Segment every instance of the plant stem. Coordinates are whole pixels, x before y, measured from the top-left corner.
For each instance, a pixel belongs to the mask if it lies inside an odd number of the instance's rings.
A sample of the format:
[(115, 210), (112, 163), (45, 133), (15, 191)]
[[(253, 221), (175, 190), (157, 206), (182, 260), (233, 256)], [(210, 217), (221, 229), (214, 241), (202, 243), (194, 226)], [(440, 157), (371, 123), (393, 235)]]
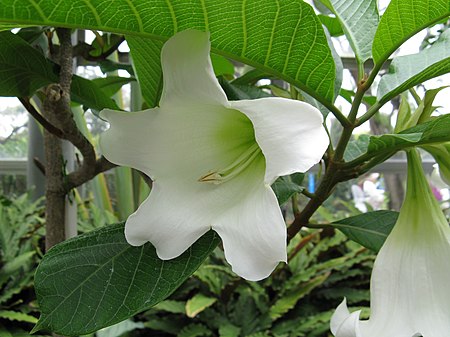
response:
[[(342, 113), (335, 114), (336, 118), (340, 121), (344, 128), (334, 152), (329, 152), (328, 165), (320, 183), (317, 189), (310, 200), (301, 213), (296, 216), (293, 222), (288, 229), (288, 241), (298, 233), (302, 226), (306, 226), (309, 222), (309, 220), (315, 212), (329, 196), (338, 183), (357, 176), (359, 172), (355, 167), (346, 165), (343, 159), (345, 151), (350, 140), (354, 129), (362, 122), (357, 120), (357, 114), (365, 93), (369, 89), (382, 65), (376, 63), (367, 79), (362, 75), (363, 67), (360, 67), (359, 71), (358, 78), (362, 78), (358, 83), (358, 87), (348, 117), (342, 118)], [(383, 105), (378, 103), (363, 116), (365, 120), (369, 119)]]
[(304, 225), (308, 224), (309, 220), (314, 213), (322, 204), (328, 197), (335, 186), (339, 181), (337, 178), (340, 178), (340, 170), (338, 169), (339, 165), (331, 161), (314, 195), (314, 198), (310, 199), (310, 200), (300, 214), (296, 216), (293, 222), (288, 229), (288, 240), (292, 239), (299, 231)]
[(357, 127), (363, 124), (369, 120), (375, 113), (379, 111), (379, 109), (385, 104), (378, 101), (375, 104), (369, 108), (366, 113), (364, 113), (361, 117), (357, 119), (356, 123), (356, 127)]

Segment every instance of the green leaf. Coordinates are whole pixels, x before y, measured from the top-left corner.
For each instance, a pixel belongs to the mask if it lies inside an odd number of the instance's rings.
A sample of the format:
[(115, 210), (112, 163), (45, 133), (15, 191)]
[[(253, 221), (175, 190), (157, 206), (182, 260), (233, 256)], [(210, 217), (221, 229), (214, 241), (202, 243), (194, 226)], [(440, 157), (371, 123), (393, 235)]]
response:
[(329, 33), (332, 37), (335, 37), (340, 36), (344, 34), (344, 32), (341, 25), (339, 21), (340, 20), (335, 17), (327, 16), (328, 15), (319, 14), (318, 16), (323, 25), (326, 27)]
[[(384, 160), (396, 153), (397, 151), (413, 147), (445, 142), (450, 141), (450, 114), (449, 114), (436, 117), (428, 122), (423, 123), (395, 134), (386, 134), (379, 136), (371, 136), (368, 143), (366, 152), (352, 161), (350, 165), (367, 161), (375, 157), (380, 158)], [(348, 154), (349, 158), (354, 158), (354, 155)]]
[(35, 251), (29, 251), (15, 257), (11, 260), (4, 264), (0, 270), (0, 280), (4, 277), (8, 277), (12, 274), (16, 272), (21, 268), (29, 266), (30, 262), (31, 262), (33, 257), (36, 253)]
[(183, 328), (177, 335), (177, 337), (195, 337), (208, 336), (212, 336), (212, 334), (208, 328), (205, 326), (206, 325), (193, 323)]
[(122, 87), (123, 86), (133, 81), (135, 81), (135, 79), (130, 77), (108, 76), (109, 77), (100, 78), (96, 78), (91, 81), (99, 88), (109, 97), (111, 97), (119, 91)]
[(378, 25), (379, 19), (377, 4), (377, 0), (322, 0), (336, 15), (340, 21), (352, 48), (355, 53), (356, 57), (361, 64), (371, 57), (372, 53), (371, 51), (372, 43)]
[(436, 96), (440, 91), (449, 87), (449, 85), (446, 86), (438, 87), (439, 88), (431, 89), (427, 90), (416, 111), (417, 112), (413, 113), (418, 115), (418, 124), (423, 123), (431, 119), (431, 114), (439, 107), (433, 105), (434, 100)]
[(228, 322), (226, 324), (222, 324), (219, 328), (219, 336), (222, 337), (238, 337), (240, 336), (241, 328), (238, 327)]
[(305, 284), (279, 298), (269, 310), (269, 314), (273, 321), (281, 317), (295, 306), (299, 300), (305, 296), (318, 286), (319, 286), (325, 282), (329, 275), (329, 273), (326, 273), (317, 277)]
[(114, 101), (106, 94), (102, 90), (96, 86), (93, 81), (75, 75), (72, 77), (71, 92), (71, 99), (85, 106), (99, 111), (105, 108), (108, 108), (118, 110), (120, 109)]
[(0, 335), (3, 337), (15, 337), (12, 334), (3, 327), (0, 324)]
[(398, 216), (398, 212), (390, 211), (374, 211), (351, 217), (334, 222), (332, 226), (338, 229), (350, 239), (375, 252), (379, 251), (385, 240), (391, 231), (397, 220)]
[(171, 335), (176, 335), (178, 336), (179, 331), (184, 327), (185, 323), (181, 320), (174, 320), (173, 317), (167, 316), (158, 316), (157, 319), (150, 319), (144, 323), (145, 327), (153, 330), (165, 332)]
[(0, 313), (0, 318), (2, 319), (6, 319), (12, 321), (25, 322), (35, 324), (38, 320), (33, 316), (20, 312), (9, 310), (1, 310)]
[(428, 48), (423, 50), (416, 54), (398, 57), (393, 60), (389, 68), (389, 72), (381, 78), (378, 88), (377, 96), (381, 103), (387, 102), (397, 95), (410, 88), (427, 80), (438, 76), (450, 72), (450, 29), (447, 29), (435, 43)]
[[(20, 37), (9, 32), (2, 32), (0, 35), (0, 96), (24, 97), (33, 95), (38, 89), (49, 84), (59, 82), (59, 66), (47, 59), (38, 51), (33, 48)], [(72, 99), (77, 102), (97, 110), (105, 108), (118, 109), (118, 106), (100, 89), (91, 81), (78, 76), (73, 76), (72, 80), (71, 93)]]
[(161, 302), (154, 306), (154, 309), (159, 310), (165, 311), (167, 312), (179, 314), (184, 314), (186, 313), (185, 304), (184, 302), (171, 300), (166, 300)]
[(106, 74), (107, 73), (111, 73), (120, 69), (126, 71), (132, 76), (134, 75), (134, 71), (131, 65), (129, 64), (121, 63), (112, 61), (108, 59), (104, 60), (99, 60), (98, 63), (102, 72)]
[(61, 335), (78, 335), (87, 334), (119, 322), (158, 303), (167, 297), (194, 272), (217, 245), (219, 241), (218, 236), (212, 231), (208, 232), (183, 254), (177, 258), (165, 262), (157, 257), (154, 247), (148, 243), (140, 247), (131, 246), (125, 241), (123, 224), (108, 226), (64, 242), (53, 247), (44, 257), (36, 272), (35, 279), (36, 293), (42, 315), (33, 331), (48, 329)]
[[(336, 72), (334, 88), (334, 98), (336, 98), (339, 94), (342, 83), (343, 77), (343, 64), (341, 58), (335, 49), (329, 32), (326, 32), (327, 40), (329, 47), (330, 48), (335, 65)], [(316, 99), (307, 93), (302, 91), (301, 94), (303, 96), (303, 100), (308, 103), (317, 108), (322, 114), (325, 119), (329, 115), (330, 110)]]
[(221, 76), (226, 76), (227, 78), (231, 76), (231, 80), (232, 79), (235, 71), (234, 66), (229, 60), (224, 57), (220, 55), (215, 54), (211, 54), (211, 60), (214, 71), (216, 77)]
[(304, 187), (300, 186), (292, 181), (290, 177), (286, 176), (278, 178), (271, 186), (275, 193), (278, 200), (280, 206), (286, 203), (294, 194), (299, 193), (303, 191)]
[(387, 134), (379, 136), (371, 136), (368, 147), (368, 153), (376, 153), (388, 151), (395, 151), (414, 146), (450, 141), (450, 115), (443, 115), (425, 123), (416, 126), (397, 134)]
[(32, 43), (41, 38), (43, 38), (46, 27), (28, 27), (20, 29), (17, 33), (17, 35), (21, 37), (24, 40), (29, 43)]
[(358, 157), (366, 152), (369, 144), (370, 139), (370, 135), (360, 134), (356, 139), (349, 142), (346, 148), (344, 156), (344, 160), (346, 161), (350, 161)]
[(376, 64), (380, 66), (401, 44), (421, 30), (445, 18), (450, 15), (450, 2), (447, 0), (392, 0), (381, 19), (375, 35), (372, 48), (373, 58)]
[(256, 83), (258, 81), (262, 79), (268, 79), (272, 77), (272, 76), (263, 71), (259, 69), (253, 69), (248, 71), (241, 76), (230, 82), (230, 83), (238, 85), (252, 85)]
[(7, 96), (16, 97), (31, 96), (38, 89), (51, 83), (58, 82), (58, 78), (54, 68), (55, 65), (47, 61), (43, 55), (32, 47), (19, 37), (9, 32), (0, 32), (0, 96)]
[(186, 306), (186, 315), (191, 318), (195, 317), (198, 314), (215, 303), (217, 300), (217, 298), (209, 297), (199, 293), (187, 301)]
[(233, 101), (235, 100), (254, 99), (266, 97), (270, 97), (272, 96), (260, 88), (254, 86), (246, 85), (235, 84), (224, 79), (222, 76), (218, 78), (219, 83), (227, 96), (228, 100)]
[(145, 38), (133, 36), (127, 36), (127, 42), (129, 46), (134, 69), (141, 88), (142, 96), (149, 107), (154, 107), (158, 105), (159, 100), (162, 90), (163, 80), (162, 76), (161, 59), (160, 55), (163, 42), (161, 41)]
[(36, 2), (9, 0), (3, 0), (0, 9), (0, 21), (6, 23), (50, 26), (109, 31), (121, 34), (165, 40), (176, 32), (188, 29), (195, 29), (210, 32), (213, 52), (241, 61), (281, 78), (293, 84), (318, 99), (322, 97), (330, 102), (333, 98), (333, 89), (335, 73), (334, 65), (322, 26), (312, 7), (302, 0), (278, 1), (254, 1), (236, 0), (232, 1), (214, 0), (197, 1), (188, 3), (184, 0), (151, 0), (143, 2), (139, 0), (117, 0), (105, 6), (104, 2), (94, 2), (82, 0), (63, 1), (43, 0)]

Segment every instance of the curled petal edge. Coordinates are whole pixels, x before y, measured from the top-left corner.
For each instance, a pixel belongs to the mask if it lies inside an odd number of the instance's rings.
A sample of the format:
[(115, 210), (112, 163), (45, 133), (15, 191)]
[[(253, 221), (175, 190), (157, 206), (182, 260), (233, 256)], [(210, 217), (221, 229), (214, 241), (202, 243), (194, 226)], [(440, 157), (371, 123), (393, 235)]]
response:
[(347, 306), (345, 297), (341, 304), (337, 308), (331, 319), (330, 324), (330, 329), (332, 333), (335, 337), (361, 337), (360, 326), (360, 322), (359, 318), (360, 316), (361, 310), (350, 313)]

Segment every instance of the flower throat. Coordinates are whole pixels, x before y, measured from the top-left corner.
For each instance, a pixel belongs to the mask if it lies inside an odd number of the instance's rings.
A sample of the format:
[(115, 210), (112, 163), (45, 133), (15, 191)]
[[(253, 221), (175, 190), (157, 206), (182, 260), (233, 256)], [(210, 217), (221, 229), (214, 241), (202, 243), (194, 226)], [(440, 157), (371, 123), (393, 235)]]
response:
[(232, 179), (244, 171), (261, 152), (261, 150), (256, 142), (251, 146), (243, 153), (232, 163), (230, 165), (223, 169), (207, 173), (198, 179), (199, 182), (204, 182), (216, 184), (220, 184)]

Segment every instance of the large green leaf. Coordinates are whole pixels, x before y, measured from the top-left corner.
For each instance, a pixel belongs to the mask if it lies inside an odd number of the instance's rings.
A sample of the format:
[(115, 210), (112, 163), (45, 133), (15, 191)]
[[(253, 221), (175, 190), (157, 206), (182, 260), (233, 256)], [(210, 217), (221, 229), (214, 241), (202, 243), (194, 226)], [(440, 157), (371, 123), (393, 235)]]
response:
[(378, 98), (383, 104), (395, 96), (415, 85), (434, 77), (450, 72), (450, 30), (446, 30), (436, 42), (431, 47), (416, 54), (398, 57), (393, 60), (389, 69), (389, 73), (382, 77), (378, 87)]
[(392, 0), (381, 19), (373, 42), (372, 51), (374, 60), (376, 64), (380, 65), (404, 42), (416, 33), (425, 28), (450, 15), (450, 2), (447, 0)]
[(332, 223), (332, 226), (338, 229), (346, 235), (350, 239), (375, 252), (378, 252), (397, 221), (398, 213), (391, 211), (374, 211), (351, 217)]
[(232, 1), (214, 0), (195, 1), (191, 0), (118, 0), (111, 2), (76, 0), (67, 1), (59, 0), (24, 1), (8, 0), (0, 0), (0, 21), (7, 23), (41, 25), (100, 30), (165, 40), (176, 32), (191, 28), (210, 32), (213, 51), (254, 66), (294, 84), (316, 98), (324, 97), (327, 101), (332, 101), (335, 72), (333, 61), (322, 26), (311, 6), (300, 0), (256, 1), (236, 0)]
[(32, 47), (19, 37), (7, 31), (0, 33), (0, 96), (22, 97), (31, 95), (40, 88), (51, 83), (58, 82), (58, 77), (56, 74), (55, 65), (47, 61), (43, 55)]
[(73, 336), (86, 334), (121, 321), (160, 302), (168, 296), (196, 270), (217, 245), (219, 241), (218, 236), (212, 231), (208, 232), (181, 256), (164, 262), (157, 257), (154, 247), (150, 243), (140, 247), (130, 246), (125, 240), (123, 223), (106, 227), (64, 242), (52, 248), (44, 257), (36, 272), (35, 279), (36, 292), (41, 312), (41, 316), (34, 330), (48, 329), (60, 334)]
[(140, 84), (142, 96), (149, 107), (154, 107), (158, 104), (160, 95), (162, 90), (162, 73), (160, 57), (161, 49), (163, 45), (162, 41), (155, 40), (133, 36), (127, 36), (127, 42), (129, 46), (135, 72)]
[[(33, 95), (39, 88), (59, 81), (59, 66), (44, 57), (45, 56), (32, 47), (20, 37), (10, 32), (0, 32), (0, 96), (10, 96), (21, 97)], [(72, 80), (71, 95), (73, 100), (97, 110), (105, 108), (118, 109), (117, 105), (99, 88), (91, 81), (78, 76), (73, 76)]]
[(372, 53), (372, 42), (376, 32), (379, 20), (378, 8), (377, 7), (377, 0), (322, 0), (336, 15), (340, 21), (355, 54), (359, 62), (362, 63), (371, 57)]

